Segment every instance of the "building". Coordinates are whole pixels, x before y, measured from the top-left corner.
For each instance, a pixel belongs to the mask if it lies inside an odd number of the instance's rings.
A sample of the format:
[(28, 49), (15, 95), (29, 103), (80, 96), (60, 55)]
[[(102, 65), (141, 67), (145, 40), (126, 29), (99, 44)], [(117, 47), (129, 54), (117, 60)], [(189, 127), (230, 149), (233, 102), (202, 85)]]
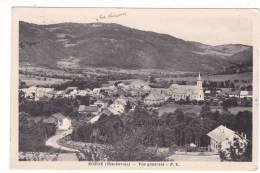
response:
[(84, 105), (80, 105), (78, 109), (78, 112), (79, 116), (85, 116), (92, 115), (96, 115), (98, 114), (100, 110), (98, 106), (96, 105), (90, 105), (88, 106)]
[(98, 100), (93, 104), (99, 107), (100, 108), (106, 108), (108, 106), (108, 102), (107, 101), (103, 99), (100, 99)]
[(240, 96), (240, 92), (236, 90), (232, 91), (231, 91), (227, 93), (229, 95), (227, 96), (231, 98), (232, 97), (239, 98)]
[(69, 130), (67, 129), (71, 128), (71, 119), (67, 117), (60, 113), (54, 113), (56, 114), (52, 114), (49, 118), (43, 120), (44, 123), (51, 124), (55, 124), (58, 130)]
[(155, 105), (159, 105), (165, 102), (170, 98), (170, 94), (168, 89), (162, 88), (157, 88), (155, 89), (156, 88), (152, 89), (148, 96), (144, 98), (144, 104), (148, 105), (149, 106)]
[(171, 98), (176, 101), (183, 99), (184, 100), (188, 100), (186, 99), (192, 100), (203, 101), (204, 99), (204, 94), (202, 86), (202, 82), (200, 74), (199, 74), (196, 85), (186, 85), (172, 84), (170, 87), (170, 89), (172, 93)]
[(32, 99), (36, 101), (40, 100), (40, 98), (46, 97), (50, 98), (54, 96), (52, 95), (55, 94), (54, 88), (47, 88), (32, 86), (32, 87), (21, 89), (24, 93), (24, 96), (27, 98)]
[(114, 104), (111, 104), (108, 108), (109, 111), (116, 115), (119, 115), (125, 112), (126, 105), (128, 104), (128, 100), (124, 97), (120, 97), (116, 99), (113, 103)]
[(253, 97), (252, 92), (253, 91), (240, 91), (240, 98), (252, 98)]
[(78, 96), (85, 96), (90, 95), (92, 91), (90, 89), (87, 89), (83, 90), (78, 90), (77, 93)]
[(220, 125), (220, 126), (213, 130), (206, 135), (210, 137), (210, 150), (213, 152), (217, 152), (220, 150), (225, 150), (231, 147), (229, 146), (232, 145), (234, 141), (234, 138), (238, 138), (241, 143), (244, 144), (246, 143), (246, 140), (236, 133), (230, 129), (222, 125)]

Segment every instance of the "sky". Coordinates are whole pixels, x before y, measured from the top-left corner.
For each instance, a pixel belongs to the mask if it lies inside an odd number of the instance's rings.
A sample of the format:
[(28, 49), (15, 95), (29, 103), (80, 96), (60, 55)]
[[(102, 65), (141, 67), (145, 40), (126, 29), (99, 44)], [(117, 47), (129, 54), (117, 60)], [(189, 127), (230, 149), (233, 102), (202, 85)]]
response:
[(239, 44), (252, 45), (252, 32), (253, 26), (252, 11), (244, 9), (237, 10), (235, 9), (203, 9), (205, 10), (197, 9), (133, 9), (111, 8), (79, 8), (75, 9), (69, 8), (29, 8), (25, 9), (18, 9), (12, 10), (16, 20), (21, 20), (38, 24), (49, 24), (65, 22), (86, 23), (100, 22), (109, 23), (116, 23), (133, 28), (166, 34), (186, 40), (199, 42), (211, 45), (234, 44)]

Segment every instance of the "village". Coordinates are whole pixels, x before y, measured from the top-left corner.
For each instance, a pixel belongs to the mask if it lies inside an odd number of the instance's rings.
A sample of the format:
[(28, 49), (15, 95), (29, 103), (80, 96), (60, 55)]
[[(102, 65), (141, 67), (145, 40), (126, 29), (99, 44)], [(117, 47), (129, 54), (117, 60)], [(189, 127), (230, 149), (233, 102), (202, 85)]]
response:
[[(122, 119), (131, 114), (132, 111), (134, 113), (142, 107), (150, 113), (155, 112), (159, 118), (180, 110), (184, 113), (195, 117), (199, 117), (204, 107), (206, 106), (210, 107), (211, 112), (218, 113), (222, 113), (228, 110), (233, 114), (236, 115), (244, 111), (252, 111), (252, 91), (245, 88), (241, 89), (229, 88), (205, 87), (202, 74), (198, 73), (197, 77), (194, 78), (194, 84), (171, 84), (168, 88), (154, 87), (153, 82), (150, 78), (147, 80), (136, 79), (132, 80), (120, 80), (110, 83), (102, 85), (102, 87), (90, 89), (89, 88), (81, 89), (76, 86), (70, 86), (63, 90), (57, 90), (50, 88), (31, 86), (19, 89), (19, 98), (21, 104), (26, 102), (26, 104), (35, 103), (46, 103), (50, 101), (61, 99), (70, 99), (73, 103), (73, 110), (70, 115), (60, 112), (56, 112), (46, 116), (33, 116), (29, 119), (34, 122), (41, 122), (44, 124), (55, 126), (55, 132), (46, 139), (46, 145), (59, 149), (62, 148), (69, 151), (80, 150), (67, 143), (64, 139), (75, 134), (75, 127), (79, 127), (83, 124), (87, 124), (96, 127), (106, 117), (116, 116)], [(237, 153), (244, 153), (250, 140), (249, 134), (242, 130), (238, 131), (232, 130), (228, 127), (228, 123), (224, 122), (223, 124), (219, 123), (214, 129), (210, 129), (206, 134), (202, 134), (203, 138), (208, 137), (207, 142), (201, 142), (201, 137), (197, 138), (192, 137), (184, 142), (180, 139), (178, 147), (180, 149), (175, 149), (174, 154), (168, 157), (169, 160), (182, 160), (186, 155), (190, 153), (189, 159), (200, 160), (221, 160), (229, 157), (227, 154), (231, 147), (238, 146), (241, 150), (236, 150)], [(89, 142), (105, 144), (103, 140), (97, 140), (95, 135), (101, 134), (93, 129)], [(73, 141), (73, 137), (69, 137), (69, 141)], [(185, 146), (185, 150), (184, 148), (179, 146)]]

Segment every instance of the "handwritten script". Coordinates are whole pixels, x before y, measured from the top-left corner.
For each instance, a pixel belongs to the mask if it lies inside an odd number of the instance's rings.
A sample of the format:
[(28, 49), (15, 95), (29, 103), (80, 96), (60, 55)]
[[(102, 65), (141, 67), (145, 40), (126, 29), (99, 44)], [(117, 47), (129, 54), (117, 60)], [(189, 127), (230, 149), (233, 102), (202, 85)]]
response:
[(116, 18), (124, 16), (126, 16), (126, 13), (110, 13), (106, 15), (102, 14), (100, 14), (96, 19), (97, 22), (99, 22), (99, 21), (111, 18)]

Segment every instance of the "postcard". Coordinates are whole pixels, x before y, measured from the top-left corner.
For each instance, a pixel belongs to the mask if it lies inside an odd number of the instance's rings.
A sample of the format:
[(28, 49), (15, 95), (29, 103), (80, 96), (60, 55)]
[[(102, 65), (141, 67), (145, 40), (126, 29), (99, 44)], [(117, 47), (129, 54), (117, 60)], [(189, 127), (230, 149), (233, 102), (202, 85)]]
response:
[(11, 123), (11, 168), (20, 169), (101, 169), (206, 170), (257, 170), (258, 154), (258, 77), (260, 29), (259, 20), (259, 10), (255, 9), (167, 9), (145, 8), (57, 8), (13, 7), (12, 12), (12, 62)]

